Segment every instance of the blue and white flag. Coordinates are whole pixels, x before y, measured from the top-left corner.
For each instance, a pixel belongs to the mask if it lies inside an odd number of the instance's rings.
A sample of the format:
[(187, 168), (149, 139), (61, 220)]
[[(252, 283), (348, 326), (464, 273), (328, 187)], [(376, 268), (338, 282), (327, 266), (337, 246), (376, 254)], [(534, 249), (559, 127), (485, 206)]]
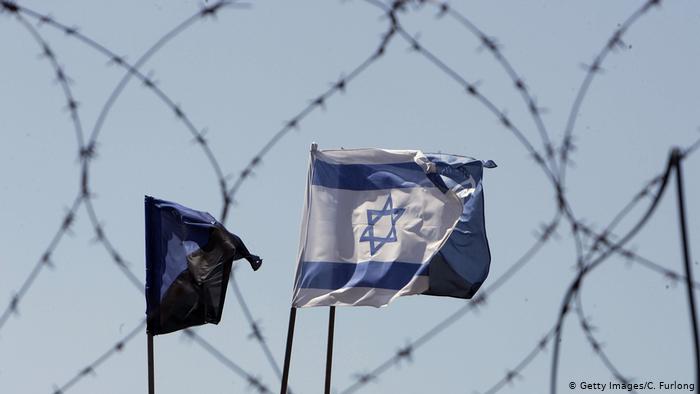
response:
[(401, 295), (423, 294), (471, 298), (486, 278), (490, 263), (490, 254), (484, 225), (482, 175), (484, 167), (495, 167), (494, 162), (449, 155), (426, 155), (419, 151), (370, 149), (319, 151), (312, 148), (301, 234), (300, 248), (292, 302), (294, 307), (327, 306), (384, 306)]

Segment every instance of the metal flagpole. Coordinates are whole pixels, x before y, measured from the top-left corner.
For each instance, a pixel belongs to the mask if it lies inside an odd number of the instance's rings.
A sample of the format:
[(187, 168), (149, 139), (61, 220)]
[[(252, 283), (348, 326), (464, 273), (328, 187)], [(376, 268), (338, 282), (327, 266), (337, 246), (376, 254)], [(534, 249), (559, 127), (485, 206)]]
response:
[(148, 364), (148, 394), (154, 394), (154, 366), (153, 343), (153, 335), (149, 333), (147, 335), (147, 342)]
[[(283, 370), (280, 392), (280, 394), (287, 394), (288, 386), (288, 382), (291, 359), (292, 348), (296, 315), (296, 309), (293, 305), (290, 309), (289, 324), (288, 329), (286, 346)], [(312, 142), (310, 151), (313, 152), (317, 150), (317, 144), (314, 142)]]
[(693, 338), (696, 372), (696, 384), (700, 386), (700, 339), (698, 335), (698, 324), (695, 305), (693, 279), (687, 228), (683, 184), (682, 167), (681, 169), (682, 154), (679, 149), (675, 149), (672, 153), (676, 174), (678, 210), (679, 216), (679, 222), (681, 233), (682, 249), (684, 261), (685, 277), (688, 294), (688, 302), (690, 310), (690, 316)]
[(285, 355), (284, 363), (282, 380), (281, 385), (280, 394), (287, 394), (287, 390), (291, 356), (296, 314), (296, 308), (291, 306), (290, 311), (289, 324), (288, 328), (286, 348)]
[(330, 394), (331, 390), (331, 381), (332, 361), (334, 334), (335, 308), (335, 306), (330, 306), (329, 309), (328, 339), (327, 346), (326, 367), (325, 382), (325, 394)]

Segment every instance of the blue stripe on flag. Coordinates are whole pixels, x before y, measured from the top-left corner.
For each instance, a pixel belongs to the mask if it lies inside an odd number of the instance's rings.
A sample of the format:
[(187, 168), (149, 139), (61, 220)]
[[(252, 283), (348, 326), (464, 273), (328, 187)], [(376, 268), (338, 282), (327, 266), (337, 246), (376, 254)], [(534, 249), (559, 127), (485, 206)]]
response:
[(314, 165), (312, 184), (329, 188), (355, 190), (372, 190), (398, 188), (427, 187), (434, 187), (433, 183), (429, 180), (424, 171), (419, 165), (413, 162), (407, 162), (383, 164), (332, 164), (316, 158)]
[(310, 262), (306, 261), (301, 263), (300, 277), (297, 286), (299, 288), (330, 289), (334, 290), (342, 288), (359, 287), (379, 288), (397, 290), (402, 288), (416, 275), (423, 265), (419, 263), (393, 262), (380, 262), (372, 261), (357, 263), (331, 262)]

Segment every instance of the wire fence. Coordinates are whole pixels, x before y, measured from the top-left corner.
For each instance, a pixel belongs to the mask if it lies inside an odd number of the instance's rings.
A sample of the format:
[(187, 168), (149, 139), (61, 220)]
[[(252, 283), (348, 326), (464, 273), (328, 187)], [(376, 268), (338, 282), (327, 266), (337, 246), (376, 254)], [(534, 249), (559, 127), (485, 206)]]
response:
[[(505, 54), (497, 41), (450, 3), (431, 0), (382, 2), (378, 0), (361, 0), (384, 15), (386, 28), (372, 51), (329, 87), (314, 97), (284, 123), (250, 159), (233, 181), (227, 176), (202, 130), (183, 107), (158, 83), (153, 75), (143, 71), (145, 65), (156, 53), (197, 24), (212, 21), (221, 13), (251, 6), (235, 1), (221, 0), (204, 6), (161, 36), (133, 63), (72, 25), (13, 1), (1, 0), (0, 6), (4, 23), (13, 20), (33, 38), (54, 73), (69, 112), (75, 135), (77, 155), (80, 159), (79, 186), (74, 200), (58, 225), (53, 237), (0, 314), (0, 331), (17, 314), (26, 295), (34, 289), (36, 278), (53, 265), (52, 256), (82, 210), (89, 220), (96, 241), (100, 243), (127, 280), (137, 291), (144, 292), (144, 285), (131, 268), (139, 265), (127, 261), (109, 235), (93, 202), (91, 167), (96, 160), (101, 132), (122, 92), (135, 79), (174, 114), (178, 122), (191, 136), (206, 158), (218, 184), (221, 202), (220, 221), (226, 220), (237, 193), (284, 137), (300, 126), (310, 114), (327, 106), (334, 96), (346, 92), (349, 86), (388, 54), (391, 43), (401, 41), (420, 58), (442, 73), (494, 117), (498, 124), (515, 138), (536, 166), (542, 171), (551, 187), (556, 206), (551, 219), (542, 224), (532, 245), (498, 277), (494, 279), (471, 300), (367, 371), (356, 372), (352, 384), (337, 391), (343, 394), (358, 392), (401, 363), (414, 357), (418, 349), (425, 346), (469, 313), (486, 306), (491, 296), (516, 278), (521, 269), (534, 259), (558, 233), (568, 232), (575, 245), (577, 269), (562, 299), (556, 320), (549, 330), (539, 337), (532, 339), (532, 349), (515, 362), (501, 379), (483, 387), (482, 393), (496, 393), (522, 376), (529, 365), (551, 347), (550, 392), (556, 393), (564, 326), (570, 314), (575, 313), (581, 330), (592, 350), (617, 381), (626, 384), (631, 380), (604, 350), (591, 318), (585, 313), (581, 289), (589, 274), (616, 256), (667, 279), (687, 286), (689, 310), (694, 313), (693, 289), (700, 288), (687, 264), (683, 272), (673, 270), (639, 254), (626, 245), (651, 218), (668, 188), (675, 170), (679, 174), (684, 160), (696, 151), (700, 141), (672, 154), (664, 171), (641, 187), (602, 230), (597, 230), (576, 215), (566, 187), (566, 176), (575, 150), (576, 122), (588, 92), (606, 59), (619, 48), (625, 35), (661, 4), (660, 0), (647, 0), (615, 29), (589, 64), (571, 107), (561, 141), (556, 141), (554, 132), (546, 125), (532, 89)], [(406, 29), (402, 22), (408, 14), (431, 10), (445, 23), (455, 23), (479, 41), (483, 49), (493, 57), (522, 101), (535, 127), (535, 137), (512, 118), (474, 82), (478, 76), (464, 75), (420, 41), (416, 34)], [(59, 56), (37, 26), (47, 27), (65, 35), (106, 58), (111, 66), (123, 69), (123, 75), (106, 98), (92, 127), (85, 127), (80, 115), (80, 101), (71, 89), (70, 72), (61, 65)], [(184, 335), (256, 391), (262, 393), (272, 392), (275, 382), (263, 382), (252, 372), (225, 355), (193, 329), (186, 329)], [(260, 323), (237, 284), (234, 270), (230, 283), (250, 330), (248, 337), (257, 342), (274, 374), (281, 379), (279, 360), (268, 344)], [(143, 329), (145, 322), (141, 321), (126, 335), (119, 339), (62, 385), (54, 387), (54, 394), (64, 394), (123, 350)], [(631, 229), (621, 234), (616, 228), (624, 219), (628, 219), (639, 205), (646, 207), (642, 215), (637, 216)], [(700, 358), (695, 328), (695, 358)], [(682, 190), (678, 189), (679, 202), (682, 207)]]

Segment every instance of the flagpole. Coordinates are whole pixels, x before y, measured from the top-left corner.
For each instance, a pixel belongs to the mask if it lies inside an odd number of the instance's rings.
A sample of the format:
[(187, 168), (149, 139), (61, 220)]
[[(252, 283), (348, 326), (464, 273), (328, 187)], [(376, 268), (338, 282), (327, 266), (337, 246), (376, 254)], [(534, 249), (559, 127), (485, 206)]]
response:
[(681, 234), (682, 251), (684, 261), (685, 277), (688, 296), (688, 303), (690, 310), (690, 316), (693, 340), (696, 372), (696, 384), (700, 386), (700, 338), (698, 334), (699, 329), (696, 311), (694, 292), (692, 268), (690, 253), (690, 247), (688, 239), (689, 238), (687, 229), (684, 196), (683, 177), (682, 173), (681, 162), (683, 155), (679, 149), (675, 149), (672, 153), (676, 175), (677, 193), (679, 223)]
[(331, 390), (331, 382), (332, 360), (334, 337), (335, 306), (330, 306), (329, 309), (328, 337), (327, 348), (326, 364), (325, 387), (324, 394), (330, 394)]
[(296, 308), (291, 306), (290, 310), (289, 323), (287, 337), (285, 356), (284, 363), (282, 380), (281, 385), (280, 394), (287, 394), (287, 390), (291, 356), (296, 314)]
[[(293, 305), (290, 309), (289, 321), (285, 354), (282, 378), (280, 392), (280, 394), (287, 394), (288, 386), (288, 382), (291, 359), (292, 348), (295, 324), (296, 314), (296, 309)], [(310, 151), (313, 152), (317, 150), (317, 144), (313, 141), (311, 145)]]
[(147, 342), (148, 364), (148, 394), (154, 394), (154, 365), (153, 342), (153, 335), (149, 333), (147, 335)]

